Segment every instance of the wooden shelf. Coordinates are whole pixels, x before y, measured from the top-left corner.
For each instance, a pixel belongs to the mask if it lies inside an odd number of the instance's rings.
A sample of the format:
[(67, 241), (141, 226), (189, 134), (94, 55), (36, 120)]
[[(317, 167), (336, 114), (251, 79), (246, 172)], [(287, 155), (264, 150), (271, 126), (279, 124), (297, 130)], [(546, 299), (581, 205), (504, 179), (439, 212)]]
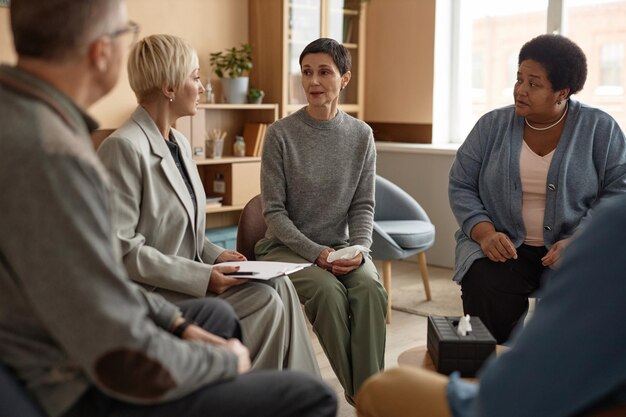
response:
[(235, 211), (239, 211), (243, 209), (245, 205), (223, 205), (221, 206), (212, 206), (214, 207), (208, 206), (206, 208), (206, 212), (207, 214), (214, 213), (219, 213)]
[(194, 158), (195, 163), (199, 166), (204, 165), (210, 165), (227, 164), (238, 163), (257, 162), (261, 161), (261, 157), (237, 157), (227, 156), (218, 159), (204, 158)]

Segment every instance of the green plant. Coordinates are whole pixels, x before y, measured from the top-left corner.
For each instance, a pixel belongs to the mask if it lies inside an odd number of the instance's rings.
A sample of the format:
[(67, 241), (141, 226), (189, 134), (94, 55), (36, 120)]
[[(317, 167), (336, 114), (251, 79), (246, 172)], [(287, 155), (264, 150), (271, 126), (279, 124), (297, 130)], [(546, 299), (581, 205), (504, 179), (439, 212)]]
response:
[(233, 78), (244, 76), (252, 69), (252, 46), (249, 44), (242, 44), (240, 48), (232, 48), (210, 54), (210, 63), (216, 75), (220, 78), (228, 77)]
[(252, 87), (249, 89), (248, 96), (250, 100), (250, 101), (254, 101), (260, 98), (264, 97), (264, 91), (256, 88), (254, 87)]

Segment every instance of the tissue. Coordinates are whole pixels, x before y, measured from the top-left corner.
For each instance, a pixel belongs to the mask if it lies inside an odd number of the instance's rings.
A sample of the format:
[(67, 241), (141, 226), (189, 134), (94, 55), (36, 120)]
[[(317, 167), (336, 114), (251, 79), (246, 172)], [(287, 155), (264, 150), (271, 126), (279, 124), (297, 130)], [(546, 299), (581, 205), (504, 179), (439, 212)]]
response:
[(336, 260), (343, 259), (351, 259), (355, 257), (360, 253), (367, 254), (371, 250), (361, 245), (354, 245), (332, 252), (328, 255), (327, 262), (331, 263)]
[(457, 334), (460, 336), (467, 336), (468, 333), (472, 331), (472, 327), (470, 323), (470, 316), (468, 313), (465, 317), (460, 317), (458, 326), (457, 327)]

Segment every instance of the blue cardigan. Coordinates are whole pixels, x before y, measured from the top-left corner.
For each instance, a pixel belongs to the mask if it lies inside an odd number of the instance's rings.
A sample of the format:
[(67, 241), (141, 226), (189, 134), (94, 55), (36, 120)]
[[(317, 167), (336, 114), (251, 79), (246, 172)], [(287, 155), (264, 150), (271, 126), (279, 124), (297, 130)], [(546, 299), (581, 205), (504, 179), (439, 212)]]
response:
[[(517, 248), (522, 244), (526, 235), (522, 215), (522, 194), (520, 172), (520, 155), (523, 138), (524, 118), (516, 115), (512, 105), (491, 111), (480, 118), (457, 153), (449, 178), (449, 197), (452, 210), (460, 227), (455, 236), (457, 242), (454, 281), (459, 282), (476, 259), (485, 257), (479, 245), (470, 238), (471, 229), (479, 222), (488, 221), (494, 224), (495, 229), (508, 235)], [(599, 201), (614, 195), (626, 192), (626, 138), (616, 121), (604, 112), (570, 99), (569, 110), (561, 137), (549, 168), (546, 187), (546, 203), (544, 217), (544, 240), (548, 248), (558, 241), (571, 236), (590, 216), (592, 209)]]

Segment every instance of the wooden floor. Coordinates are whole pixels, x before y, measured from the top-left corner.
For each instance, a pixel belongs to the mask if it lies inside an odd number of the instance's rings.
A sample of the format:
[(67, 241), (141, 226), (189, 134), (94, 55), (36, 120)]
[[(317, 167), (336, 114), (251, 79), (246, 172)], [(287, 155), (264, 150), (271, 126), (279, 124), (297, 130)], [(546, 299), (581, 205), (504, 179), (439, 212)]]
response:
[[(426, 336), (427, 322), (425, 317), (405, 313), (398, 311), (392, 310), (392, 323), (387, 326), (387, 330), (385, 364), (386, 368), (397, 366), (397, 357), (404, 351), (418, 345), (424, 345), (426, 342)], [(323, 379), (331, 386), (335, 389), (339, 404), (337, 417), (352, 417), (356, 416), (354, 408), (345, 400), (343, 391), (315, 335), (310, 330), (313, 340), (313, 344), (322, 375)]]

